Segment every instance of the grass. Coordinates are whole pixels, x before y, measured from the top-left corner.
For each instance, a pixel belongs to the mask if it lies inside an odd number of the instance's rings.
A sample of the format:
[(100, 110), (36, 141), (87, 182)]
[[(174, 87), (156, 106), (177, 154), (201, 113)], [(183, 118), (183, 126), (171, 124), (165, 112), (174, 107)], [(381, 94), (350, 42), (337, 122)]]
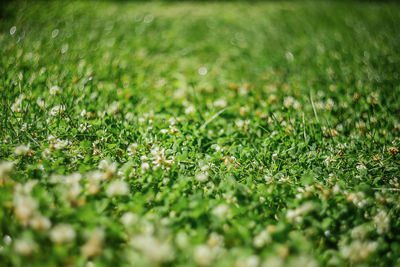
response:
[(0, 265), (5, 266), (190, 266), (194, 265), (209, 266), (396, 266), (400, 264), (399, 175), (400, 53), (400, 5), (393, 3), (333, 2), (260, 2), (249, 4), (238, 2), (213, 3), (35, 2), (18, 1), (3, 6), (0, 22), (0, 141)]

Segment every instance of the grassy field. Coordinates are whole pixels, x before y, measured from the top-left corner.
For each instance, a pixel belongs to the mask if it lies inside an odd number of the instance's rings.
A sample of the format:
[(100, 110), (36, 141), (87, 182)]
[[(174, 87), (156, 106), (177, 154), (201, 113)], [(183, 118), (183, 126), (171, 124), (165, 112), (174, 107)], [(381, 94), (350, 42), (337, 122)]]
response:
[(233, 266), (237, 267), (278, 266), (400, 266), (400, 129), (400, 5), (394, 3), (348, 2), (222, 2), (193, 3), (55, 2), (18, 1), (0, 7), (0, 266)]

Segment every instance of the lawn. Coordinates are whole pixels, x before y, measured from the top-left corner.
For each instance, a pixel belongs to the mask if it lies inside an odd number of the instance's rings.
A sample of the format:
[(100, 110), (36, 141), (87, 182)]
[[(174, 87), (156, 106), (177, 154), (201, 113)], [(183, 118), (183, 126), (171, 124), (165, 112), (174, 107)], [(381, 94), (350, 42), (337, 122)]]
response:
[(400, 266), (400, 5), (395, 3), (342, 1), (203, 2), (17, 1), (0, 6), (0, 266), (224, 266), (229, 267), (312, 266)]

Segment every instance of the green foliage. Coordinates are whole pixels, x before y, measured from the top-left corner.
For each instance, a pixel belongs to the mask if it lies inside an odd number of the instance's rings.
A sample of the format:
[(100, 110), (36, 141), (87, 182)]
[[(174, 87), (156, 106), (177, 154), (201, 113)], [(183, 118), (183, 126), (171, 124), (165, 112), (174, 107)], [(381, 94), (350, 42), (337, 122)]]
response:
[(372, 265), (391, 266), (400, 264), (399, 176), (400, 52), (400, 8), (396, 3), (299, 2), (259, 2), (251, 4), (240, 2), (181, 3), (143, 2), (16, 2), (2, 6), (0, 25), (0, 234), (0, 266), (124, 265), (129, 266), (328, 266)]

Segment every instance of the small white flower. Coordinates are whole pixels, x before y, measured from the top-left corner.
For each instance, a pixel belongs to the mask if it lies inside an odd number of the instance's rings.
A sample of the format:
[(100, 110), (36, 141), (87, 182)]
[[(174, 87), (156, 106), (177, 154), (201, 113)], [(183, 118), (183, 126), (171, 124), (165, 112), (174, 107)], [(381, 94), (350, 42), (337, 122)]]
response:
[(185, 110), (185, 114), (194, 114), (195, 112), (196, 111), (194, 106), (192, 105), (188, 106)]
[(41, 109), (45, 108), (45, 102), (42, 98), (38, 98), (36, 101), (36, 103)]
[(127, 212), (123, 214), (121, 218), (121, 222), (123, 225), (128, 227), (128, 226), (132, 225), (138, 221), (138, 216), (135, 214), (131, 212)]
[(134, 114), (132, 112), (128, 112), (125, 116), (125, 119), (129, 121), (132, 121), (134, 118)]
[(100, 161), (99, 165), (99, 169), (103, 170), (105, 172), (104, 176), (107, 180), (108, 179), (112, 177), (116, 174), (117, 168), (118, 167), (116, 162), (113, 162), (109, 159), (105, 159), (101, 161)]
[(173, 249), (168, 243), (158, 240), (152, 236), (148, 234), (139, 235), (134, 237), (130, 240), (130, 244), (136, 249), (143, 253), (147, 258), (156, 263), (164, 262), (172, 259), (173, 255)]
[(206, 67), (200, 67), (198, 70), (198, 74), (202, 76), (206, 75), (208, 71)]
[(214, 208), (212, 212), (214, 216), (222, 218), (223, 217), (228, 215), (230, 211), (230, 209), (228, 205), (224, 204), (220, 204)]
[(102, 243), (105, 235), (103, 230), (101, 229), (95, 229), (90, 235), (87, 240), (85, 244), (83, 245), (81, 249), (81, 253), (87, 258), (93, 257), (101, 253), (102, 249)]
[(125, 195), (129, 194), (129, 187), (127, 183), (123, 181), (118, 180), (110, 183), (106, 190), (106, 193), (108, 197), (112, 197), (121, 195)]
[(214, 105), (215, 107), (224, 108), (228, 105), (227, 104), (226, 100), (222, 99), (220, 99), (215, 101), (214, 100)]
[(194, 253), (194, 259), (197, 264), (201, 266), (208, 266), (212, 263), (214, 256), (214, 254), (212, 250), (206, 245), (200, 245), (196, 247)]
[(31, 150), (30, 151), (30, 146), (29, 144), (27, 145), (21, 145), (17, 146), (14, 150), (14, 154), (18, 156), (25, 156), (29, 154)]
[(138, 146), (138, 144), (137, 143), (133, 143), (129, 145), (127, 149), (127, 153), (129, 156), (133, 156), (136, 151), (136, 150)]
[(51, 153), (50, 149), (47, 148), (43, 150), (42, 153), (42, 157), (46, 159), (48, 159), (50, 157)]
[(60, 150), (66, 147), (70, 144), (70, 142), (66, 140), (56, 140), (58, 141), (54, 144), (54, 148), (57, 150)]
[(65, 110), (65, 106), (61, 105), (57, 105), (55, 106), (50, 110), (50, 114), (51, 116), (55, 116), (64, 114)]
[(1, 185), (1, 181), (7, 179), (13, 168), (14, 164), (15, 163), (7, 161), (4, 161), (0, 162), (0, 183)]
[(21, 111), (22, 101), (24, 100), (25, 96), (26, 95), (23, 94), (19, 95), (15, 102), (11, 107), (11, 110), (14, 112), (19, 112)]
[(390, 217), (385, 210), (380, 210), (377, 215), (373, 218), (373, 221), (379, 235), (380, 234), (386, 233), (389, 231), (390, 225)]
[(56, 85), (54, 87), (53, 85), (50, 89), (50, 94), (52, 95), (56, 95), (60, 93), (61, 92), (61, 88)]
[(353, 262), (359, 262), (364, 260), (372, 253), (376, 250), (377, 246), (377, 242), (373, 242), (354, 240), (350, 245), (340, 248), (340, 250), (343, 256)]
[(365, 170), (368, 168), (363, 164), (358, 164), (356, 167), (357, 170), (360, 171)]
[(310, 202), (305, 202), (305, 203), (301, 205), (301, 206), (294, 210), (288, 210), (286, 216), (286, 217), (290, 222), (297, 223), (301, 223), (303, 219), (302, 216), (310, 212), (314, 207), (312, 203)]
[(50, 229), (51, 225), (51, 221), (46, 217), (41, 215), (36, 215), (31, 219), (29, 223), (32, 228), (36, 230), (43, 231), (41, 230), (46, 230)]
[(215, 145), (215, 148), (216, 152), (222, 152), (223, 150), (219, 145)]
[(36, 248), (36, 245), (34, 241), (30, 239), (16, 239), (14, 243), (14, 250), (19, 254), (25, 256), (27, 256), (33, 253), (33, 252)]
[(183, 249), (187, 247), (189, 240), (188, 242), (188, 237), (186, 233), (184, 232), (178, 232), (175, 238), (175, 242), (180, 249)]
[(61, 244), (70, 242), (74, 240), (76, 235), (75, 231), (70, 225), (66, 224), (60, 224), (56, 226), (50, 231), (50, 238), (53, 242), (57, 244)]
[(295, 100), (292, 96), (288, 96), (284, 98), (284, 105), (286, 108), (290, 108), (293, 104)]
[(253, 255), (249, 257), (244, 259), (239, 259), (236, 263), (236, 267), (255, 267), (259, 266), (260, 260), (258, 256), (257, 255)]
[(15, 27), (17, 26), (12, 26), (10, 29), (10, 35), (14, 35), (15, 33), (17, 28)]
[(142, 171), (145, 171), (149, 169), (150, 167), (149, 163), (145, 162), (141, 164), (141, 167)]
[(208, 172), (202, 172), (196, 175), (196, 180), (200, 182), (204, 182), (208, 180), (209, 175)]
[(256, 248), (260, 248), (267, 244), (271, 242), (271, 237), (268, 231), (264, 230), (263, 229), (253, 240), (253, 244)]
[(107, 112), (107, 114), (112, 115), (116, 114), (120, 109), (120, 103), (118, 102), (114, 102), (108, 107)]

